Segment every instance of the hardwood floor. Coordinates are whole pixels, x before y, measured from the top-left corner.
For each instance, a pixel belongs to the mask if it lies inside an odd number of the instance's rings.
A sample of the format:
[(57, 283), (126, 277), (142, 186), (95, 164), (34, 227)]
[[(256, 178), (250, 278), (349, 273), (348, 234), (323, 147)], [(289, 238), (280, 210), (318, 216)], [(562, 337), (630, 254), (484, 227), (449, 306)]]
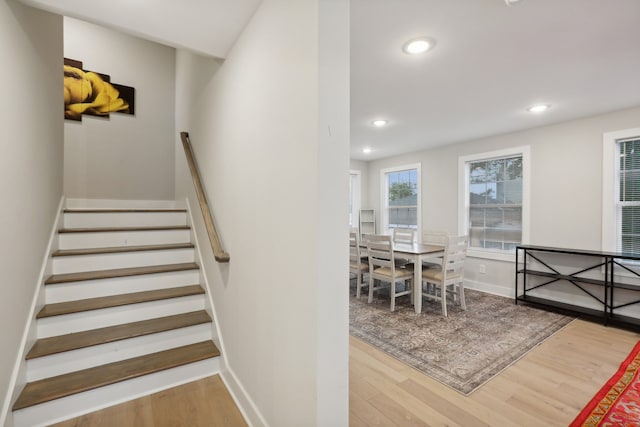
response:
[[(615, 371), (640, 338), (640, 334), (584, 321), (576, 320), (467, 397), (355, 338), (350, 337), (350, 426), (427, 426), (470, 427), (493, 426), (500, 427), (567, 426), (581, 409)], [(221, 381), (217, 376), (206, 379), (129, 402), (56, 425), (55, 427), (106, 426), (130, 427), (136, 426), (246, 426), (226, 390), (220, 390)]]
[(530, 352), (521, 359), (467, 397), (442, 384), (355, 338), (350, 337), (350, 426), (458, 426), (462, 427), (497, 426), (501, 427), (552, 426), (567, 426), (584, 406), (616, 370), (640, 338), (639, 334), (584, 321), (576, 320)]
[(209, 427), (213, 426), (228, 427), (246, 427), (246, 424), (219, 376), (216, 375), (200, 380), (98, 411), (54, 425), (53, 427), (86, 427), (103, 426), (132, 427)]

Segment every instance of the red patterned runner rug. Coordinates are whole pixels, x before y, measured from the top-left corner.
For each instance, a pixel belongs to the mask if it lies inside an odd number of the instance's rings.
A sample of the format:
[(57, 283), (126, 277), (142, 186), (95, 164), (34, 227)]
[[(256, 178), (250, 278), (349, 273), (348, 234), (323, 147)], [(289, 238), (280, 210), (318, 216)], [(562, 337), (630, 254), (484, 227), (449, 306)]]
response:
[(640, 379), (638, 375), (640, 371), (640, 342), (638, 342), (629, 355), (621, 364), (618, 370), (592, 399), (568, 427), (640, 427)]

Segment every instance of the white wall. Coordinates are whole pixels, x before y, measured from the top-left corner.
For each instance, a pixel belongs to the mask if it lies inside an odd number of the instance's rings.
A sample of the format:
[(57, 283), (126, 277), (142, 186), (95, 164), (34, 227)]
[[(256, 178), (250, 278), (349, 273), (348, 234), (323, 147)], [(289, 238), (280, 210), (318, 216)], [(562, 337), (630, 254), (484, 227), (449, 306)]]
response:
[[(420, 162), (422, 166), (422, 223), (424, 229), (440, 229), (457, 234), (458, 206), (458, 157), (512, 147), (527, 145), (531, 146), (531, 215), (530, 244), (600, 250), (602, 227), (602, 133), (640, 126), (640, 107), (602, 115), (514, 133), (496, 136), (370, 162), (368, 192), (373, 205), (380, 210), (380, 169), (404, 164)], [(476, 258), (470, 258), (465, 272), (471, 286), (505, 295), (513, 295), (514, 273), (513, 262), (505, 262)], [(486, 265), (486, 275), (478, 272), (480, 264)]]
[(62, 196), (63, 142), (63, 102), (61, 94), (62, 76), (62, 17), (26, 7), (12, 0), (0, 2), (0, 51), (5, 59), (4, 66), (0, 68), (0, 78), (3, 82), (4, 100), (0, 112), (0, 194), (3, 204), (0, 215), (0, 269), (2, 276), (0, 285), (0, 388), (0, 420), (2, 426), (10, 403), (4, 399), (11, 394), (9, 387), (34, 295), (57, 209)]
[[(228, 369), (223, 376), (255, 425), (288, 426), (346, 426), (348, 422), (348, 370), (347, 245), (348, 149), (348, 3), (343, 0), (265, 0), (222, 65), (182, 51), (177, 56), (177, 129), (189, 131), (209, 199), (225, 248), (232, 258), (228, 265), (215, 263), (205, 244), (205, 269), (212, 287)], [(190, 195), (183, 156), (177, 156), (176, 198)]]
[(368, 162), (354, 159), (350, 159), (350, 170), (360, 171), (361, 177), (361, 208), (373, 208), (377, 211), (379, 207), (373, 207), (370, 202), (369, 197), (369, 192), (368, 188), (369, 182), (369, 166)]
[(173, 199), (174, 180), (174, 113), (175, 49), (71, 18), (64, 18), (64, 57), (82, 61), (84, 69), (110, 75), (112, 82), (135, 88), (135, 116), (115, 113), (111, 114), (109, 119), (83, 116), (83, 122), (65, 121), (65, 169), (64, 188), (65, 196), (71, 198), (149, 199)]

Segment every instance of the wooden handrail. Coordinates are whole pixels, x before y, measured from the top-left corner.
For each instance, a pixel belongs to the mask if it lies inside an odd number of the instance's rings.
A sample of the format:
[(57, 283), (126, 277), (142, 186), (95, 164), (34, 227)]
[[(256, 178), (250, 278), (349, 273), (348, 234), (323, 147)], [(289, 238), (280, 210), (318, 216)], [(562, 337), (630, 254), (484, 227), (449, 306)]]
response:
[(219, 262), (224, 263), (228, 263), (230, 259), (229, 255), (223, 248), (221, 244), (205, 194), (197, 165), (193, 153), (188, 132), (181, 132), (180, 134), (186, 157), (194, 184), (203, 217), (215, 259)]

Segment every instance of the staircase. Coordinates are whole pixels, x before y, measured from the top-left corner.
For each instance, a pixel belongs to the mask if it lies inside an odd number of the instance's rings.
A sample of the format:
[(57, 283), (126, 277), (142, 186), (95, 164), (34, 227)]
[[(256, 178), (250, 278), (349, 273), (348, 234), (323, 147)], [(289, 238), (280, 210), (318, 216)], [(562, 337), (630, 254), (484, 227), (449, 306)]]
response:
[(53, 253), (51, 261), (53, 274), (44, 281), (45, 305), (36, 314), (37, 340), (26, 356), (27, 383), (13, 406), (15, 427), (44, 425), (217, 373), (219, 369), (219, 352), (212, 340), (213, 332), (212, 320), (206, 309), (205, 292), (201, 285), (185, 209), (65, 209), (63, 216), (63, 226), (58, 232), (58, 250)]

